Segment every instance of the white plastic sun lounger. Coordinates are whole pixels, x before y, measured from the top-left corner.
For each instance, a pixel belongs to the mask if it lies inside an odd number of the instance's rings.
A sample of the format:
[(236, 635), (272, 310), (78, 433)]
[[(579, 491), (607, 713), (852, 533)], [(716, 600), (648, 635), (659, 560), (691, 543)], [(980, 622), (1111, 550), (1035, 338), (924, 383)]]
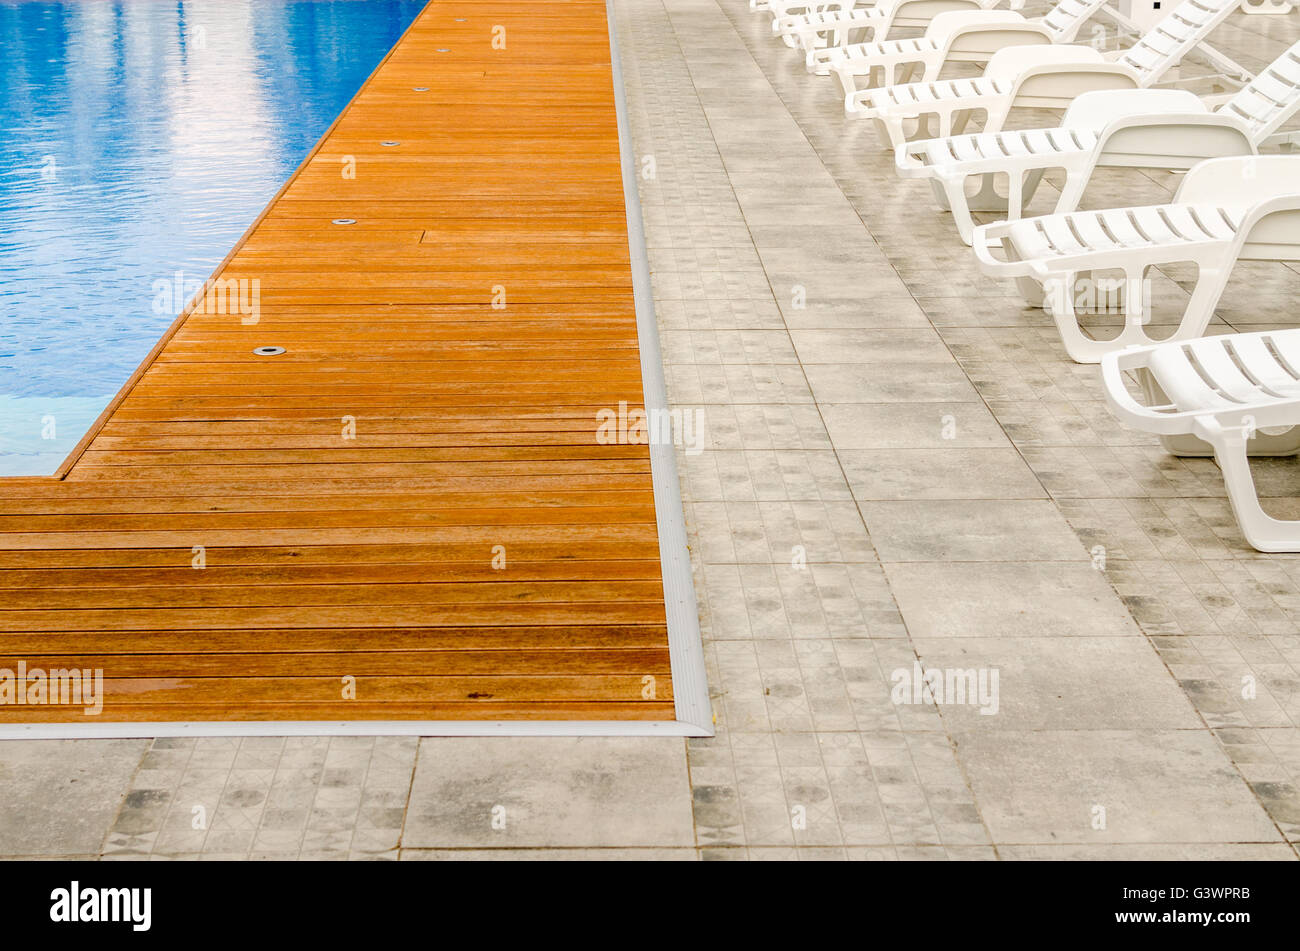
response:
[(1000, 132), (1012, 110), (1020, 108), (1040, 108), (1064, 111), (1081, 92), (1096, 89), (1137, 89), (1141, 85), (1133, 70), (1124, 65), (1107, 61), (1104, 55), (1093, 47), (1068, 45), (1011, 46), (993, 54), (981, 77), (897, 85), (855, 94), (870, 99), (853, 114), (873, 119), (882, 144), (895, 150), (905, 142), (927, 138), (945, 138), (961, 132), (972, 117), (982, 114), (984, 132)]
[[(1012, 108), (1031, 107), (1064, 110), (1077, 95), (1093, 89), (1144, 88), (1153, 85), (1217, 27), (1239, 4), (1241, 0), (1186, 0), (1147, 32), (1135, 45), (1110, 62), (1089, 47), (1051, 45), (1007, 48), (994, 54), (981, 78), (914, 83), (861, 91), (845, 102), (848, 114), (873, 119), (883, 141), (892, 149), (909, 140), (946, 137), (961, 131), (973, 114), (985, 114), (983, 132), (999, 132)], [(1027, 71), (1017, 72), (1022, 63)]]
[(988, 10), (957, 11), (940, 14), (931, 21), (922, 37), (879, 41), (832, 49), (825, 58), (846, 100), (861, 89), (891, 86), (899, 83), (936, 81), (947, 63), (986, 63), (994, 52), (1009, 46), (1072, 43), (1085, 22), (1098, 12), (1107, 0), (1061, 0), (1043, 18), (1029, 19), (1014, 11)]
[(751, 8), (766, 12), (774, 22), (782, 18), (803, 15), (808, 13), (835, 12), (853, 9), (859, 0), (760, 0), (762, 7), (752, 6), (755, 0), (751, 0)]
[[(782, 20), (815, 13), (830, 13), (851, 10), (857, 5), (858, 0), (750, 0), (752, 10), (764, 12), (771, 18), (774, 32), (779, 32), (775, 24)], [(792, 41), (789, 45), (797, 45), (797, 41)], [(753, 6), (758, 2), (760, 6)]]
[[(1193, 436), (1207, 444), (1224, 476), (1228, 499), (1247, 543), (1264, 552), (1300, 551), (1300, 522), (1275, 519), (1262, 510), (1247, 456), (1259, 454), (1290, 455), (1297, 451), (1296, 426), (1300, 425), (1300, 329), (1259, 333), (1233, 334), (1131, 348), (1106, 354), (1100, 367), (1106, 400), (1114, 415), (1129, 427), (1159, 434), (1167, 446), (1180, 437)], [(1129, 370), (1140, 377), (1149, 403), (1140, 403), (1129, 394), (1123, 376)], [(1271, 436), (1274, 448), (1266, 448)]]
[[(802, 48), (806, 56), (806, 65), (810, 71), (825, 73), (828, 67), (820, 52), (857, 43), (885, 39), (894, 26), (924, 28), (938, 15), (945, 12), (993, 9), (1004, 0), (881, 0), (873, 6), (855, 6), (846, 10), (827, 10), (773, 20), (773, 32), (781, 35), (788, 45)], [(1024, 0), (1008, 0), (1013, 10), (1022, 7)]]
[[(1097, 362), (1106, 353), (1126, 346), (1152, 343), (1144, 328), (1150, 317), (1142, 288), (1148, 268), (1190, 261), (1198, 266), (1195, 286), (1171, 341), (1203, 335), (1235, 264), (1239, 260), (1300, 261), (1300, 156), (1256, 156), (1212, 158), (1193, 167), (1186, 175), (1172, 204), (1044, 216), (976, 227), (973, 246), (982, 270), (991, 276), (1014, 278), (1031, 303), (1043, 306), (1054, 319), (1069, 356), (1079, 363)], [(1094, 340), (1082, 332), (1074, 306), (1078, 275), (1104, 270), (1121, 270), (1124, 325), (1119, 335), (1109, 340)], [(993, 256), (1000, 247), (1003, 259)]]
[[(896, 149), (896, 163), (901, 176), (930, 179), (942, 207), (951, 211), (963, 241), (969, 245), (974, 227), (971, 211), (994, 211), (1018, 220), (1046, 170), (1060, 167), (1065, 173), (1065, 183), (1053, 213), (1076, 210), (1094, 171), (1098, 166), (1186, 170), (1206, 158), (1256, 153), (1300, 108), (1300, 41), (1212, 113), (1199, 98), (1184, 90), (1154, 89), (1085, 92), (1069, 106), (1059, 128), (982, 133), (905, 143)], [(994, 175), (1007, 175), (1008, 193), (1005, 199), (994, 191)], [(980, 192), (968, 197), (965, 186), (971, 177), (979, 177)]]

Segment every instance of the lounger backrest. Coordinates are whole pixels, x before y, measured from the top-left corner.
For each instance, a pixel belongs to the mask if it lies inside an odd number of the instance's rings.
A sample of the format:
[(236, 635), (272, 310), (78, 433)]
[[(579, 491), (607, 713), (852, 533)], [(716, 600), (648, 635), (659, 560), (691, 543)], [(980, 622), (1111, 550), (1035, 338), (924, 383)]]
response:
[(1194, 47), (1201, 42), (1225, 19), (1240, 6), (1241, 0), (1186, 0), (1155, 25), (1131, 48), (1118, 61), (1137, 70), (1141, 85), (1150, 86), (1175, 65)]
[(1245, 122), (1257, 146), (1300, 110), (1300, 42), (1297, 42), (1264, 70), (1235, 96), (1220, 107), (1219, 112), (1236, 117)]
[(1240, 260), (1300, 260), (1300, 156), (1282, 155), (1212, 158), (1195, 166), (1188, 172), (1175, 197), (1177, 203), (1209, 205), (1228, 210), (1228, 216), (1242, 214), (1242, 209), (1250, 209), (1241, 219), (1237, 234), (1240, 245), (1237, 253)]
[(995, 80), (1014, 80), (1027, 70), (1044, 66), (1059, 65), (1066, 66), (1080, 64), (1099, 64), (1105, 62), (1101, 52), (1091, 47), (1081, 46), (1027, 45), (1007, 47), (996, 52), (991, 56), (983, 74), (984, 78)]
[(1107, 0), (1059, 0), (1055, 7), (1043, 17), (1041, 22), (1050, 32), (1054, 43), (1068, 43), (1074, 40), (1084, 22), (1093, 16)]
[(1188, 171), (1175, 196), (1175, 202), (1188, 204), (1205, 203), (1223, 206), (1248, 206), (1279, 196), (1300, 193), (1300, 156), (1279, 155), (1212, 158), (1200, 163)]
[(1208, 111), (1201, 99), (1188, 90), (1172, 89), (1128, 89), (1084, 92), (1075, 99), (1065, 113), (1061, 126), (1065, 128), (1099, 131), (1115, 120), (1127, 117), (1172, 114), (1203, 114)]

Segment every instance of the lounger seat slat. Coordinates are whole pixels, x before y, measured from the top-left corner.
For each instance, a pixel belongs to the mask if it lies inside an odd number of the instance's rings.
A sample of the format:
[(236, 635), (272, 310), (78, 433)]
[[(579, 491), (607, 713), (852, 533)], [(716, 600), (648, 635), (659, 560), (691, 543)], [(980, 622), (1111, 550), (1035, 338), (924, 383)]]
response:
[(1085, 252), (1093, 249), (1088, 244), (1078, 238), (1068, 216), (1050, 216), (1038, 220), (1039, 226), (1044, 235), (1058, 254), (1071, 254)]
[(1172, 346), (1158, 351), (1151, 356), (1150, 371), (1174, 407), (1181, 411), (1209, 411), (1232, 408), (1236, 404), (1226, 398), (1206, 383), (1190, 360), (1188, 352), (1183, 346)]
[(1300, 397), (1300, 381), (1293, 377), (1276, 359), (1265, 344), (1263, 338), (1253, 335), (1234, 335), (1227, 343), (1237, 355), (1250, 374), (1275, 395), (1287, 398)]
[(1030, 130), (1018, 136), (1025, 146), (1027, 151), (1038, 154), (1046, 154), (1055, 151), (1052, 139), (1049, 133), (1043, 130)]
[(951, 141), (953, 155), (960, 161), (967, 161), (985, 158), (985, 144), (978, 136), (962, 136)]
[(1270, 70), (1276, 73), (1278, 77), (1285, 81), (1300, 86), (1300, 55), (1292, 51), (1270, 65)]
[(1151, 245), (1151, 240), (1136, 229), (1127, 210), (1111, 210), (1097, 213), (1101, 217), (1106, 229), (1122, 247), (1147, 247)]
[(1071, 154), (1090, 150), (1096, 146), (1099, 136), (1090, 130), (1062, 128), (1051, 130), (1051, 137), (1057, 152), (1063, 154), (1067, 153)]
[(1218, 338), (1204, 338), (1189, 343), (1187, 347), (1211, 383), (1229, 399), (1242, 403), (1271, 398), (1269, 394), (1245, 376), (1226, 350), (1224, 341)]
[(1276, 103), (1249, 90), (1244, 90), (1236, 96), (1228, 103), (1238, 115), (1248, 122), (1252, 123), (1266, 121), (1278, 108)]
[(1068, 216), (1071, 226), (1091, 249), (1102, 250), (1123, 246), (1117, 244), (1115, 239), (1102, 227), (1102, 219), (1095, 214), (1086, 213)]
[(1271, 333), (1267, 335), (1267, 340), (1279, 353), (1286, 362), (1291, 371), (1300, 373), (1300, 336), (1295, 332)]
[(1213, 215), (1199, 216), (1191, 207), (1179, 205), (1167, 205), (1159, 210), (1163, 217), (1182, 238), (1189, 241), (1218, 240), (1231, 234), (1225, 234), (1226, 227), (1218, 217)]
[(1008, 239), (1014, 246), (1022, 258), (1031, 259), (1037, 257), (1054, 255), (1054, 251), (1046, 235), (1042, 230), (1037, 219), (1029, 219), (1012, 223), (1009, 230)]
[(1001, 133), (994, 135), (987, 135), (989, 151), (996, 147), (1002, 155), (1011, 156), (1022, 156), (1030, 154), (1031, 148), (1025, 136), (1019, 132)]
[(1236, 223), (1231, 224), (1225, 219), (1221, 209), (1210, 206), (1193, 206), (1187, 209), (1188, 213), (1194, 216), (1199, 226), (1211, 240), (1228, 240), (1235, 236), (1236, 230)]
[(1161, 56), (1167, 56), (1176, 51), (1180, 44), (1180, 38), (1162, 33), (1157, 30), (1146, 35), (1141, 44), (1144, 48), (1155, 51)]
[(1156, 244), (1173, 244), (1184, 243), (1190, 239), (1172, 229), (1160, 212), (1164, 209), (1158, 207), (1137, 207), (1130, 210), (1134, 226), (1152, 242)]
[(1155, 51), (1145, 47), (1143, 48), (1135, 48), (1124, 54), (1120, 61), (1144, 72), (1151, 69), (1161, 60), (1161, 56)]
[(1248, 85), (1247, 89), (1277, 103), (1283, 103), (1294, 93), (1296, 86), (1264, 73), (1259, 76)]

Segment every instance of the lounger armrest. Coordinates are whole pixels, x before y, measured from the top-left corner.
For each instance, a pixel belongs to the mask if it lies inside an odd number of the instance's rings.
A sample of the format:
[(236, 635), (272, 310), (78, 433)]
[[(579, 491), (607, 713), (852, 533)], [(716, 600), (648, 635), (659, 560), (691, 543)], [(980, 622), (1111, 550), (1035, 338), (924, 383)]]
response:
[(1002, 260), (993, 256), (993, 249), (1002, 247), (1002, 239), (1009, 234), (1012, 226), (1012, 222), (997, 222), (992, 224), (977, 226), (974, 230), (972, 238), (972, 247), (983, 271), (988, 274), (999, 277), (1022, 277), (1037, 272), (1033, 262), (1025, 260)]
[(896, 170), (901, 177), (912, 178), (927, 177), (926, 170), (931, 167), (919, 157), (922, 150), (930, 145), (933, 140), (918, 140), (902, 143), (895, 148)]
[(1169, 435), (1190, 432), (1195, 414), (1174, 412), (1158, 412), (1140, 403), (1130, 395), (1124, 380), (1124, 372), (1146, 367), (1156, 346), (1144, 346), (1109, 352), (1103, 355), (1100, 364), (1104, 395), (1109, 408), (1118, 419), (1135, 429)]

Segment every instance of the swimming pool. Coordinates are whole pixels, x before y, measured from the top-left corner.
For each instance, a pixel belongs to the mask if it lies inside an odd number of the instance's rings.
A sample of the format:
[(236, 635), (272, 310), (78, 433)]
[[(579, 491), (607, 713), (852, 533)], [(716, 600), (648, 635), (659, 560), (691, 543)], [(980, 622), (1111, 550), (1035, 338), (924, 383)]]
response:
[(0, 0), (0, 248), (0, 475), (52, 473), (175, 317), (176, 308), (159, 305), (159, 289), (183, 275), (183, 283), (203, 281), (284, 182), (423, 6), (422, 0), (91, 0), (55, 3)]

